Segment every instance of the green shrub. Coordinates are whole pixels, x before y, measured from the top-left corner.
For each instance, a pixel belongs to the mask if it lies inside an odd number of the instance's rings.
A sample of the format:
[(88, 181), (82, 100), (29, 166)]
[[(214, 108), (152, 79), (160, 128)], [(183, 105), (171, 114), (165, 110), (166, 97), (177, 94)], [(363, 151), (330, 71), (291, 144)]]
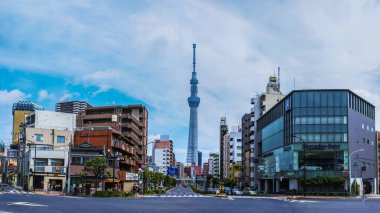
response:
[(191, 186), (191, 189), (196, 193), (202, 194), (206, 194), (206, 192), (202, 190), (198, 189), (193, 186)]

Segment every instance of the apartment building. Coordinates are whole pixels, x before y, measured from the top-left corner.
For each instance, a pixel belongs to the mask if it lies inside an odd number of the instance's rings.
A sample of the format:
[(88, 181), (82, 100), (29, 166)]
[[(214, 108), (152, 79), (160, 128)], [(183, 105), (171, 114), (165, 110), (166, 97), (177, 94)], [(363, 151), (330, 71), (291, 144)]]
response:
[(138, 157), (141, 162), (147, 165), (147, 147), (148, 125), (148, 112), (145, 106), (141, 105), (134, 105), (122, 106), (119, 105), (115, 106), (111, 106), (91, 107), (82, 112), (78, 113), (77, 120), (77, 127), (110, 127), (121, 133), (125, 137), (130, 141), (138, 146)]
[(153, 161), (158, 168), (159, 172), (165, 174), (166, 176), (168, 167), (173, 166), (175, 166), (176, 160), (175, 162), (175, 157), (173, 151), (173, 141), (171, 140), (161, 140), (164, 138), (160, 138), (160, 140), (159, 140), (155, 140), (153, 147), (152, 153)]

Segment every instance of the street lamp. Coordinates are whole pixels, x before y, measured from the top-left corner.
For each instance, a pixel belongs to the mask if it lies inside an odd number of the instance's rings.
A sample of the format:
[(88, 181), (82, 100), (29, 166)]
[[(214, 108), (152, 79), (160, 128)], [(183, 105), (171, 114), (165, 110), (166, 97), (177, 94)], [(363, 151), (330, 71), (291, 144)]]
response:
[[(303, 171), (303, 187), (304, 197), (306, 197), (306, 150), (305, 146), (303, 146), (303, 155), (304, 163), (303, 168), (304, 166)], [(294, 135), (291, 137), (297, 138), (302, 141), (303, 145), (304, 145), (305, 145), (305, 141), (300, 137), (296, 135)]]
[[(351, 178), (351, 156), (356, 153), (359, 152), (361, 152), (365, 150), (363, 149), (359, 149), (361, 150), (352, 151), (354, 152), (350, 153), (349, 158), (349, 184), (350, 194), (352, 193)], [(355, 185), (356, 183), (356, 176), (355, 178)], [(355, 189), (356, 191), (356, 186)]]

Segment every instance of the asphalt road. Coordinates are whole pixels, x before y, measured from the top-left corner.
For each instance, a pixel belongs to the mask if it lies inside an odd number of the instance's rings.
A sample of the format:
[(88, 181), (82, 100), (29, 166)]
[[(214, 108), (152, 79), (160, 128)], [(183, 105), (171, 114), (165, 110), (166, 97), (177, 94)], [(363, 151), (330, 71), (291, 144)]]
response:
[(178, 187), (169, 192), (166, 196), (175, 195), (178, 197), (155, 197), (133, 198), (91, 198), (39, 195), (20, 192), (11, 192), (9, 189), (5, 192), (0, 193), (0, 212), (35, 212), (42, 213), (47, 212), (51, 213), (60, 212), (110, 212), (157, 213), (186, 212), (195, 213), (203, 212), (234, 213), (256, 212), (283, 213), (295, 213), (299, 212), (324, 213), (336, 212), (353, 213), (375, 213), (380, 212), (380, 199), (361, 199), (339, 200), (288, 200), (279, 198), (229, 197), (224, 199), (211, 197), (185, 197), (182, 193), (187, 193), (189, 188)]

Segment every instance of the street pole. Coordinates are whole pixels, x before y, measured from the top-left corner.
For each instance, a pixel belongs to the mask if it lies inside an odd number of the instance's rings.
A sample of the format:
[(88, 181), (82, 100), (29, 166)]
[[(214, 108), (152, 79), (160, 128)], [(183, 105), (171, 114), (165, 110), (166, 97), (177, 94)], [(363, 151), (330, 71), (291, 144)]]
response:
[(115, 188), (115, 167), (116, 161), (115, 150), (113, 150), (113, 160), (114, 158), (113, 167), (113, 188)]
[[(351, 178), (351, 167), (352, 169), (351, 162), (351, 156), (355, 153), (360, 152), (365, 150), (363, 149), (359, 149), (361, 150), (352, 151), (354, 152), (350, 153), (349, 158), (349, 188), (350, 194), (352, 193)], [(356, 182), (355, 181), (355, 186), (356, 186)], [(356, 187), (355, 188), (356, 191)]]
[[(71, 156), (70, 158), (71, 152), (71, 142), (69, 145), (68, 154), (68, 158), (66, 170), (66, 179), (67, 177), (66, 184), (67, 184), (66, 191), (68, 194), (70, 191), (70, 166)], [(82, 186), (83, 188), (83, 185)]]
[(35, 181), (36, 183), (35, 179), (36, 161), (37, 157), (36, 159), (36, 144), (34, 144), (35, 151), (34, 156), (34, 162), (33, 177), (33, 189), (35, 192)]

